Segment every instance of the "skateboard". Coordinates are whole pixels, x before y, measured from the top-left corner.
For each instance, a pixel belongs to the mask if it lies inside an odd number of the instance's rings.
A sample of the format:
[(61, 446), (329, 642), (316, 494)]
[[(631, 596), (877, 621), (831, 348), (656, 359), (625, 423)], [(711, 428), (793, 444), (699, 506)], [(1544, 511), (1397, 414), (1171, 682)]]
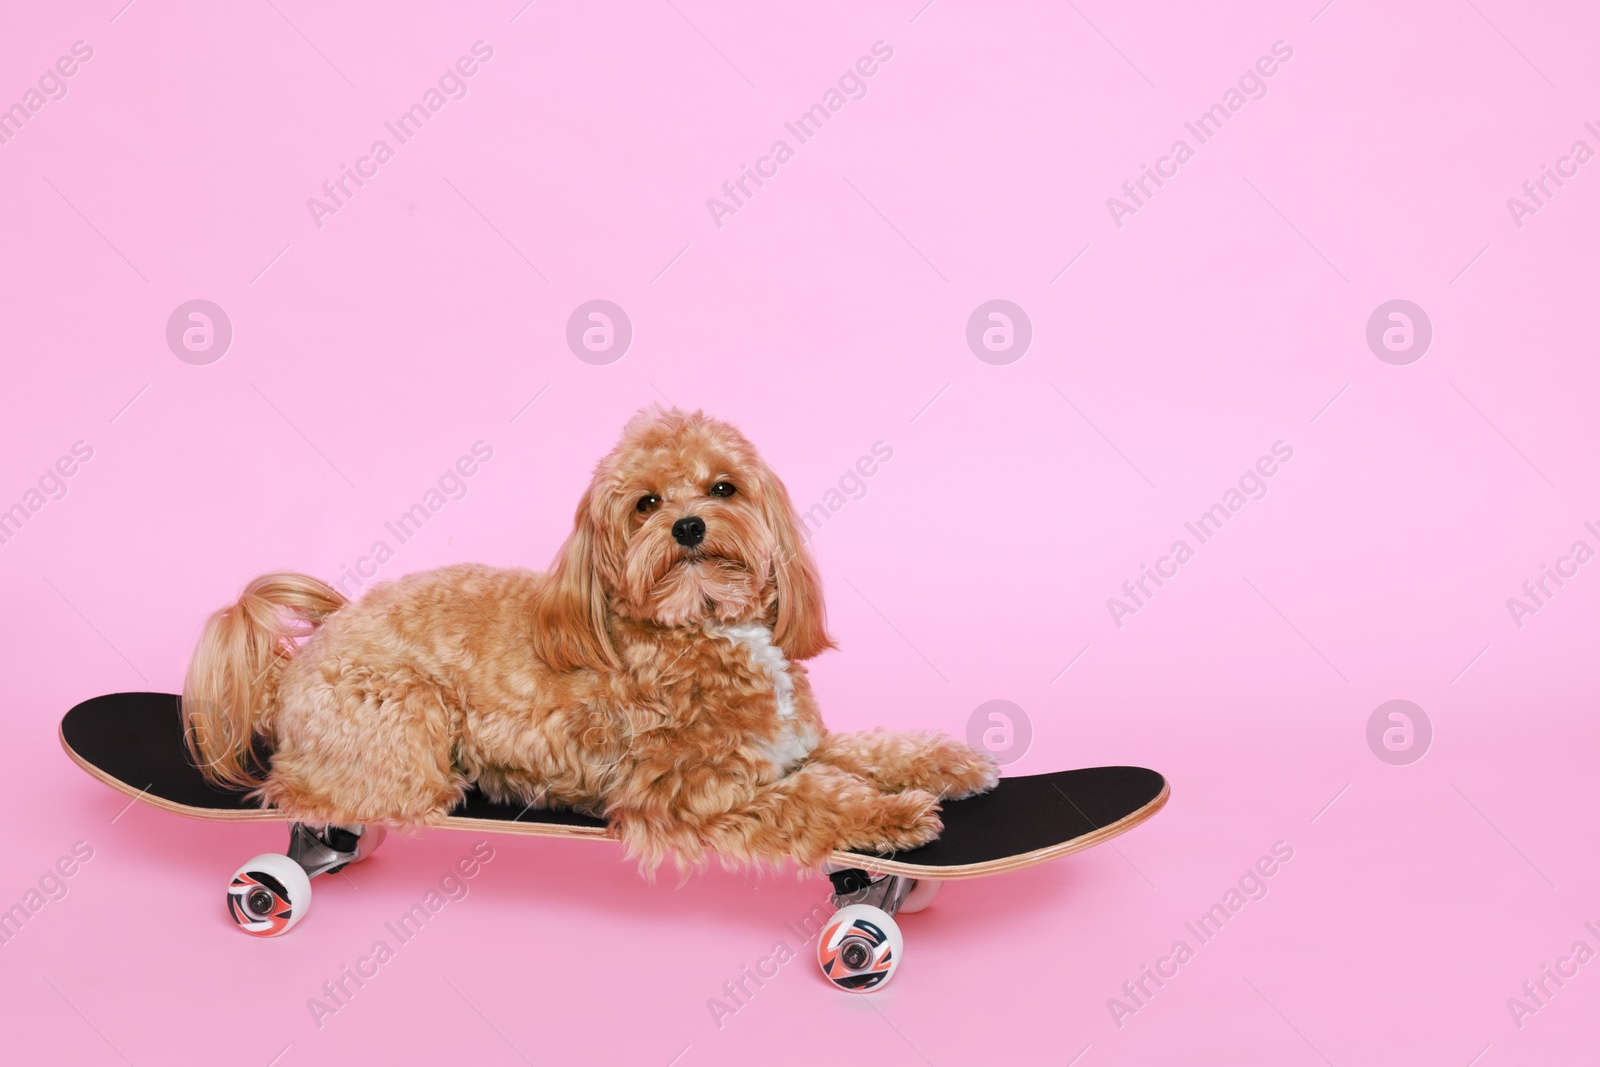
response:
[[(1138, 767), (1100, 767), (1001, 779), (994, 791), (942, 805), (943, 832), (936, 842), (887, 856), (856, 851), (834, 851), (827, 866), (837, 911), (824, 921), (816, 949), (823, 975), (839, 989), (862, 993), (882, 988), (900, 966), (904, 942), (895, 917), (926, 908), (944, 881), (974, 878), (1026, 868), (1091, 847), (1139, 825), (1160, 810), (1169, 797), (1169, 786), (1158, 772)], [(171, 694), (123, 693), (92, 698), (71, 709), (62, 720), (59, 737), (67, 755), (87, 773), (140, 803), (182, 816), (217, 821), (291, 823), (287, 853), (256, 856), (236, 870), (227, 888), (227, 912), (240, 931), (257, 936), (280, 936), (303, 920), (310, 905), (311, 879), (368, 858), (383, 840), (383, 826), (310, 826), (253, 804), (244, 792), (212, 786), (192, 762), (185, 744), (179, 697)], [(525, 808), (493, 802), (474, 788), (441, 824), (449, 829), (528, 834), (612, 841), (605, 820), (571, 810)]]

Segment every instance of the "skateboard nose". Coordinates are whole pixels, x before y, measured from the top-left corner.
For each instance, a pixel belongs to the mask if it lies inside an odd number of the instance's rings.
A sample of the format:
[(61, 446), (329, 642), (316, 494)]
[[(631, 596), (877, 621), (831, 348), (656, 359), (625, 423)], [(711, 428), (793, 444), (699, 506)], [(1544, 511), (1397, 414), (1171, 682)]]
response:
[(672, 536), (677, 543), (686, 548), (694, 548), (703, 541), (707, 529), (704, 520), (697, 516), (687, 516), (677, 520), (672, 527)]

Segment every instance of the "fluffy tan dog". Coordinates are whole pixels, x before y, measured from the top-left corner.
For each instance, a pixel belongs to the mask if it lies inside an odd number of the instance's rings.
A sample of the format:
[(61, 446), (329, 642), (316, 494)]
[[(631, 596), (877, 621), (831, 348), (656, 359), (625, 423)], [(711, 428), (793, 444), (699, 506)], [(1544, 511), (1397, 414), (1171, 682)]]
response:
[[(787, 492), (737, 429), (697, 413), (651, 410), (634, 417), (578, 504), (574, 530), (547, 574), (460, 564), (375, 586), (353, 605), (320, 580), (288, 573), (263, 576), (209, 620), (188, 672), (184, 698), (194, 756), (213, 781), (256, 788), (261, 800), (302, 822), (424, 825), (444, 818), (474, 782), (496, 800), (575, 808), (603, 816), (649, 872), (669, 853), (692, 867), (711, 850), (731, 864), (820, 864), (833, 849), (903, 850), (927, 843), (941, 831), (938, 802), (992, 788), (998, 773), (990, 757), (938, 735), (910, 732), (828, 733), (800, 662), (834, 646), (826, 631), (820, 584)], [(269, 770), (258, 764), (252, 749), (258, 738), (272, 750)]]

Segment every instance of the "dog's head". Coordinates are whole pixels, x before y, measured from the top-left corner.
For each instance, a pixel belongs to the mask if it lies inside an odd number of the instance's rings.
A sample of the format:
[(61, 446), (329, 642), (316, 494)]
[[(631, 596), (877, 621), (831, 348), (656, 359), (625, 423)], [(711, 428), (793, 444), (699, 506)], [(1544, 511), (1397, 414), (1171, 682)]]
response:
[(607, 622), (613, 613), (670, 627), (696, 626), (706, 621), (765, 623), (788, 658), (803, 661), (832, 646), (826, 631), (819, 580), (785, 487), (736, 428), (698, 413), (648, 408), (629, 422), (618, 445), (600, 463), (576, 511), (575, 529), (559, 554), (539, 598), (533, 635), (540, 658), (556, 669), (616, 667), (618, 661)]

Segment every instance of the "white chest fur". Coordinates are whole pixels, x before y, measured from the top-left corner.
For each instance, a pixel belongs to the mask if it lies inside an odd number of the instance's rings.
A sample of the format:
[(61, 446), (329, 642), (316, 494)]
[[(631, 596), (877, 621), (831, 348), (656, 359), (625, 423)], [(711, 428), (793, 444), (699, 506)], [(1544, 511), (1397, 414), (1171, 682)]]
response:
[(789, 664), (781, 649), (773, 643), (771, 631), (760, 623), (747, 623), (742, 625), (717, 627), (713, 632), (744, 648), (754, 664), (764, 670), (772, 682), (778, 718), (781, 724), (778, 740), (770, 748), (773, 761), (781, 768), (786, 769), (803, 759), (814, 749), (818, 741), (813, 730), (795, 720), (794, 681), (789, 672)]

